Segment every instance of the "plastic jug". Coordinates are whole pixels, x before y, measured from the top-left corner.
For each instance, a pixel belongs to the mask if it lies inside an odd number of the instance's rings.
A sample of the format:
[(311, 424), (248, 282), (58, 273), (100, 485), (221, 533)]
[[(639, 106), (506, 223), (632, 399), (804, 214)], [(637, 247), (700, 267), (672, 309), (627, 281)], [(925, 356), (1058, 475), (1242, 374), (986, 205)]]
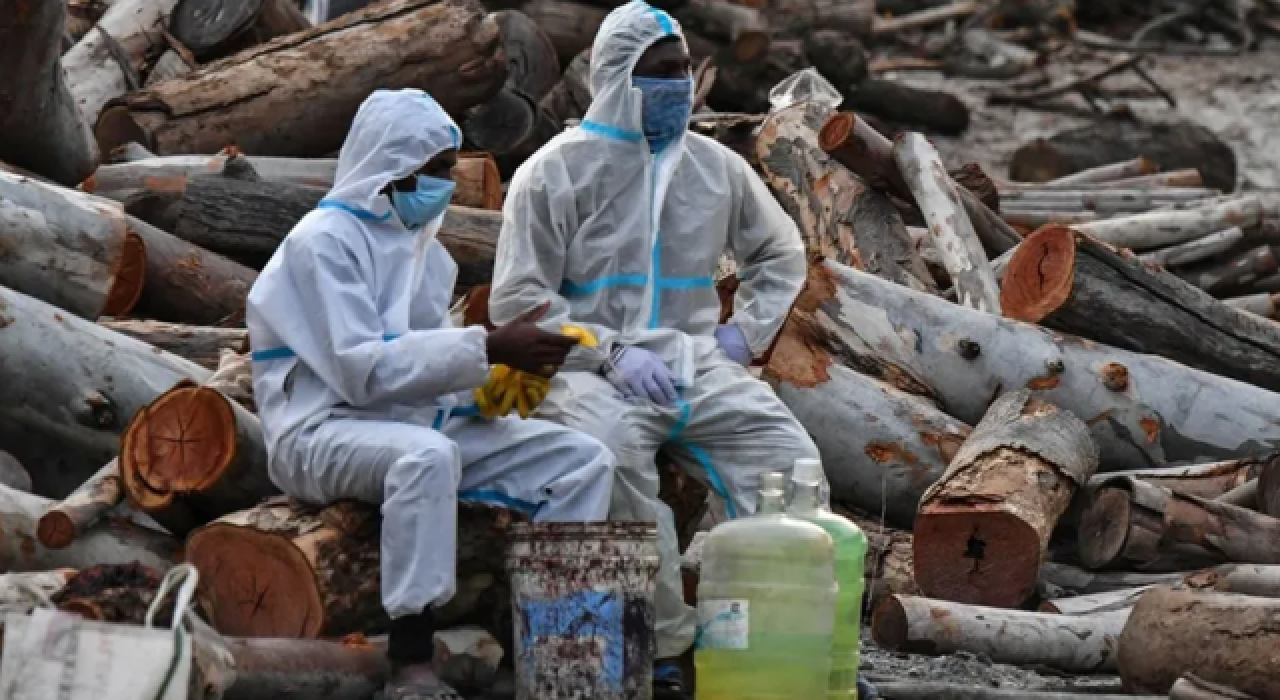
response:
[(814, 523), (826, 531), (835, 542), (836, 576), (839, 588), (836, 604), (830, 682), (825, 697), (829, 700), (856, 700), (858, 696), (856, 684), (859, 660), (862, 600), (865, 587), (864, 566), (868, 546), (866, 535), (857, 525), (829, 509), (822, 463), (816, 459), (800, 459), (795, 462), (792, 478), (793, 493), (788, 513), (796, 518)]
[(758, 514), (717, 525), (705, 539), (698, 592), (698, 636), (695, 655), (698, 700), (811, 700), (826, 697), (837, 592), (833, 538), (820, 527), (785, 514), (785, 476), (777, 472), (762, 476)]

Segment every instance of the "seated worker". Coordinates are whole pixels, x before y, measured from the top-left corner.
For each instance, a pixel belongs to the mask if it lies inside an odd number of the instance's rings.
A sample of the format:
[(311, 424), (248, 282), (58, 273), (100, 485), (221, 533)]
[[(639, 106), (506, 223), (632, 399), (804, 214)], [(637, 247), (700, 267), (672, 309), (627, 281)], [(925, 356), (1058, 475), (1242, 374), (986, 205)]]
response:
[[(600, 338), (600, 348), (575, 347), (537, 415), (600, 438), (619, 460), (611, 518), (657, 521), (662, 562), (656, 594), (657, 691), (664, 696), (681, 697), (683, 681), (671, 659), (684, 653), (695, 639), (696, 614), (683, 600), (676, 536), (671, 511), (660, 501), (655, 456), (659, 449), (705, 482), (723, 500), (729, 517), (754, 513), (760, 475), (773, 471), (790, 474), (795, 459), (819, 456), (813, 441), (768, 385), (750, 375), (746, 367), (769, 348), (806, 279), (806, 255), (798, 229), (747, 163), (720, 143), (686, 131), (693, 97), (689, 55), (678, 24), (665, 13), (636, 0), (609, 13), (592, 46), (589, 76), (593, 102), (580, 126), (558, 136), (518, 170), (509, 186), (490, 299), (492, 321), (505, 323), (550, 302), (544, 325), (579, 324)], [(733, 316), (718, 326), (721, 306), (711, 278), (726, 248), (740, 265), (740, 281)]]
[(254, 388), (268, 449), (270, 476), (284, 493), (311, 504), (350, 498), (381, 505), (381, 597), (391, 622), (388, 652), (393, 670), (385, 695), (390, 700), (433, 700), (458, 696), (431, 673), (433, 624), (431, 608), (454, 595), (457, 499), (487, 501), (526, 512), (536, 521), (601, 521), (607, 516), (613, 479), (613, 455), (597, 440), (553, 423), (504, 417), (491, 420), (478, 416), (471, 391), (484, 385), (494, 364), (548, 376), (559, 367), (577, 340), (541, 330), (534, 322), (541, 309), (488, 332), (483, 327), (453, 328), (448, 311), (458, 268), (437, 238), (454, 186), (449, 177), (460, 141), (458, 128), (436, 102), (422, 90), (375, 91), (358, 110), (341, 151), (334, 186), (323, 201), (290, 232), (258, 278), (248, 297), (247, 320), (253, 352)]

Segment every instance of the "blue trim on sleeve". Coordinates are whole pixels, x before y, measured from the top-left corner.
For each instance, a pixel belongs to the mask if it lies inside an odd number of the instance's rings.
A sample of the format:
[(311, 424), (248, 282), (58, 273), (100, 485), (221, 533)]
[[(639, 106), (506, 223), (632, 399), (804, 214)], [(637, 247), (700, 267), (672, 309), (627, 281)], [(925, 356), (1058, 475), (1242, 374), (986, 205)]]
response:
[(635, 143), (644, 141), (645, 137), (643, 133), (632, 131), (590, 120), (585, 120), (580, 123), (580, 126), (583, 130), (615, 140)]
[(257, 362), (266, 361), (296, 357), (296, 353), (286, 346), (282, 346), (259, 351), (251, 352), (251, 361)]

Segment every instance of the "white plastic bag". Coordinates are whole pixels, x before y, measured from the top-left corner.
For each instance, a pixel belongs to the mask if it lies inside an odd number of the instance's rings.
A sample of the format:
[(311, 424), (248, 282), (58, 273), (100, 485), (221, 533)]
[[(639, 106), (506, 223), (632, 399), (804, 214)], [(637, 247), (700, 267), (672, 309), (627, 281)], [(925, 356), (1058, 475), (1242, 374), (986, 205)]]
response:
[[(36, 608), (30, 615), (10, 613), (5, 615), (4, 652), (0, 664), (0, 698), (7, 700), (187, 700), (192, 658), (190, 635), (183, 624), (197, 586), (198, 574), (188, 563), (169, 570), (141, 627), (91, 621), (47, 607)], [(153, 617), (173, 587), (179, 586), (171, 629), (153, 628)]]

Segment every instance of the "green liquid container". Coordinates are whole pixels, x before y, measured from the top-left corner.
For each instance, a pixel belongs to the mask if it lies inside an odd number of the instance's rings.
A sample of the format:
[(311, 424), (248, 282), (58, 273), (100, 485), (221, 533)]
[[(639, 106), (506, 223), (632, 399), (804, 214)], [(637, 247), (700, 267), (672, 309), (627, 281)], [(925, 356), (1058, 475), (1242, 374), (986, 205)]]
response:
[(835, 542), (835, 569), (839, 590), (836, 602), (834, 632), (831, 654), (832, 661), (828, 687), (825, 697), (829, 700), (858, 700), (857, 677), (860, 661), (860, 640), (862, 600), (865, 587), (864, 566), (868, 545), (865, 533), (854, 523), (830, 510), (824, 488), (825, 478), (821, 462), (815, 459), (801, 459), (796, 461), (792, 477), (793, 496), (788, 511), (792, 517), (813, 523), (827, 532)]
[(822, 528), (785, 514), (785, 475), (773, 473), (762, 476), (758, 514), (717, 525), (709, 534), (704, 546), (698, 595), (698, 633), (695, 656), (698, 700), (817, 700), (826, 696), (837, 593), (834, 541)]

